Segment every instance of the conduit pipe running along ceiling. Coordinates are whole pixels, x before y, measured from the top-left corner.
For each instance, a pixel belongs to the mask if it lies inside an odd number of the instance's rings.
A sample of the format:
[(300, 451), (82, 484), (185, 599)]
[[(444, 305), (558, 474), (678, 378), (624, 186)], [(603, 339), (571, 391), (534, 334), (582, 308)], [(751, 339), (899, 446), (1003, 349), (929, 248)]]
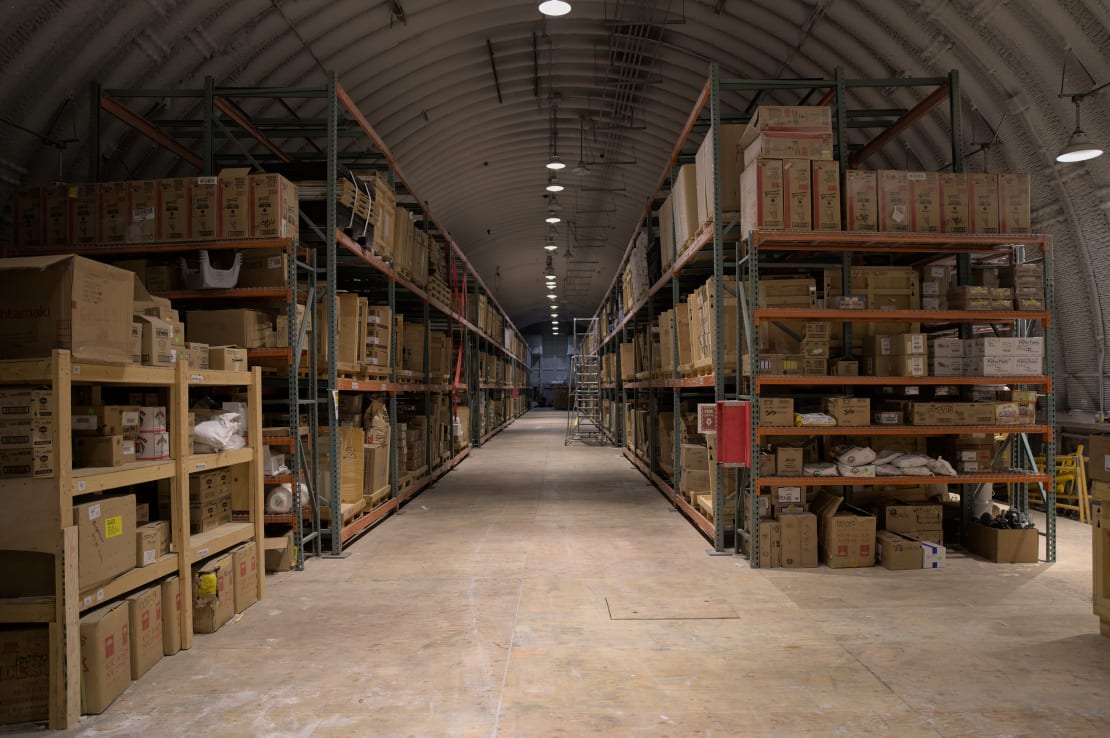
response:
[[(560, 248), (555, 260), (561, 288), (561, 316), (592, 316), (694, 99), (716, 60), (724, 78), (830, 77), (838, 64), (848, 77), (936, 76), (957, 68), (962, 78), (965, 150), (972, 150), (1006, 114), (996, 144), (966, 160), (967, 170), (1028, 171), (1034, 180), (1033, 229), (1051, 234), (1057, 275), (1059, 393), (1072, 408), (1098, 409), (1105, 395), (1110, 294), (1098, 289), (1110, 273), (1110, 155), (1082, 164), (1057, 165), (1053, 156), (1067, 141), (1074, 121), (1071, 102), (1057, 97), (1066, 48), (1102, 83), (1110, 78), (1110, 6), (1103, 0), (648, 0), (574, 0), (570, 15), (546, 19), (531, 0), (236, 0), (15, 0), (0, 5), (0, 107), (5, 124), (0, 146), (4, 231), (11, 233), (11, 187), (62, 179), (79, 182), (86, 173), (87, 84), (94, 79), (109, 87), (201, 87), (207, 74), (219, 85), (320, 85), (331, 68), (392, 149), (413, 184), (489, 284), (500, 268), (496, 297), (520, 328), (545, 324), (550, 307), (542, 296), (545, 192), (550, 104), (557, 104), (559, 153), (570, 165), (562, 173)], [(189, 175), (192, 169), (114, 122), (104, 125), (104, 178)], [(939, 109), (866, 163), (871, 167), (940, 169), (949, 160), (947, 111)], [(1083, 101), (1083, 126), (1094, 142), (1110, 143), (1110, 92)], [(858, 91), (851, 103), (874, 108), (910, 108), (922, 93), (893, 88)], [(579, 127), (582, 120), (590, 175), (579, 178), (570, 172), (579, 156)], [(761, 103), (794, 104), (799, 92), (765, 93)], [(1070, 66), (1068, 90), (1090, 86), (1076, 64)], [(318, 102), (289, 100), (299, 115), (319, 114)], [(61, 150), (9, 122), (52, 140), (78, 138)], [(727, 107), (743, 111), (751, 96), (731, 95)], [(278, 140), (292, 152), (307, 146), (302, 140)], [(499, 103), (490, 57), (491, 48), (502, 95)], [(193, 112), (178, 102), (169, 112), (182, 115)], [(855, 131), (861, 143), (876, 131)]]

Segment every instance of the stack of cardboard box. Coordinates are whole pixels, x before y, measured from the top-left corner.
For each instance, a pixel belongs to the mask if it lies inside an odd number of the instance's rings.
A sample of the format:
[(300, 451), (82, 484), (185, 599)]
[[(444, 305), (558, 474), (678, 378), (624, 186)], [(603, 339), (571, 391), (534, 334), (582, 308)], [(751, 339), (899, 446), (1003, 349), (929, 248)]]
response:
[(55, 435), (54, 397), (52, 391), (30, 387), (0, 387), (0, 467), (0, 479), (11, 478), (50, 478), (54, 476), (56, 455)]
[(1043, 264), (1037, 263), (1014, 264), (999, 271), (999, 286), (1003, 288), (1012, 288), (1014, 296), (1014, 308), (1021, 311), (1041, 311), (1045, 309), (1045, 300)]

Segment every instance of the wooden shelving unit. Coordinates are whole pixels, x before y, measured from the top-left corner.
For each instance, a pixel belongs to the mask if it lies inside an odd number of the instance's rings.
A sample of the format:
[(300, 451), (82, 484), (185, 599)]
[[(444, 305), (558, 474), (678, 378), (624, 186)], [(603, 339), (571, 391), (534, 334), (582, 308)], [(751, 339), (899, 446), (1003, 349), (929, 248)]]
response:
[[(54, 596), (0, 600), (0, 623), (45, 623), (49, 624), (50, 664), (49, 727), (63, 730), (79, 721), (81, 672), (78, 629), (81, 614), (176, 573), (184, 588), (191, 587), (192, 564), (249, 540), (262, 541), (260, 372), (204, 372), (202, 377), (191, 376), (184, 362), (173, 368), (103, 365), (72, 361), (68, 351), (57, 350), (46, 359), (0, 361), (0, 385), (39, 386), (53, 389), (55, 475), (45, 479), (7, 479), (0, 481), (0, 493), (5, 497), (5, 515), (0, 521), (0, 535), (7, 550), (33, 552), (55, 557)], [(132, 569), (104, 583), (79, 591), (77, 572), (80, 554), (72, 507), (100, 493), (160, 480), (170, 480), (172, 551), (146, 567)], [(167, 391), (172, 459), (160, 461), (140, 461), (113, 468), (72, 468), (72, 387), (79, 384), (158, 388)], [(190, 386), (232, 386), (248, 391), (248, 448), (220, 454), (195, 455), (188, 446), (187, 417)], [(230, 523), (200, 535), (189, 535), (189, 475), (199, 471), (241, 464), (250, 465), (251, 522)], [(192, 598), (182, 596), (181, 636), (183, 649), (192, 645)], [(259, 597), (264, 590), (263, 569), (259, 567)]]

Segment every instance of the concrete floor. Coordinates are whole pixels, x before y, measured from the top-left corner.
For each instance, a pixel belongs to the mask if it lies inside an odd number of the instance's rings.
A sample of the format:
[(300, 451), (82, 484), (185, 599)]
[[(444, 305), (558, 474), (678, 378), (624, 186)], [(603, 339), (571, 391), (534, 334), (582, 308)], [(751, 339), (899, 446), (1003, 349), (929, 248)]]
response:
[(1110, 736), (1110, 639), (1101, 638), (1090, 606), (1090, 529), (1062, 520), (1058, 564), (1001, 566), (954, 554), (942, 571), (832, 570), (751, 570), (743, 559), (708, 556), (706, 541), (612, 448), (563, 447), (564, 413), (537, 411), (526, 415), (397, 515), (356, 543), (344, 560), (310, 560), (306, 572), (269, 576), (267, 598), (213, 636), (199, 636), (193, 649), (162, 661), (101, 716), (84, 718), (75, 736), (693, 736), (808, 735), (987, 736)]

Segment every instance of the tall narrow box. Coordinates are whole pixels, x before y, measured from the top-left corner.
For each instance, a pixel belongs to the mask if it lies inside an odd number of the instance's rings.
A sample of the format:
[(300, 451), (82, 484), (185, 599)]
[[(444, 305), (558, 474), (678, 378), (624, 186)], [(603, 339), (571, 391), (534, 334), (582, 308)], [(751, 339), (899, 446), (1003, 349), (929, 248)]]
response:
[(130, 219), (128, 209), (128, 182), (108, 182), (99, 184), (99, 218), (98, 229), (99, 235), (97, 240), (101, 243), (123, 243), (126, 238)]
[(971, 232), (991, 234), (999, 232), (999, 200), (998, 175), (991, 173), (972, 173), (968, 175), (969, 191), (969, 197), (971, 205)]
[(148, 671), (164, 656), (161, 586), (155, 585), (134, 594), (126, 598), (129, 618), (129, 635), (131, 680), (138, 679)]
[(100, 714), (131, 684), (129, 621), (127, 602), (121, 601), (90, 612), (81, 617), (79, 628), (80, 635), (81, 677), (81, 712), (87, 714)]
[(219, 178), (214, 176), (208, 176), (191, 179), (189, 188), (190, 214), (190, 231), (189, 239), (194, 241), (211, 240), (221, 237), (221, 211)]
[(816, 160), (811, 162), (811, 177), (813, 230), (822, 231), (841, 231), (841, 202), (839, 161), (831, 160)]
[(908, 177), (910, 185), (911, 209), (911, 223), (913, 232), (932, 233), (941, 232), (942, 214), (942, 206), (939, 175), (934, 172), (908, 172)]
[(100, 210), (99, 196), (100, 188), (98, 183), (71, 185), (71, 196), (69, 200), (69, 243), (76, 245), (86, 245), (96, 243), (99, 237), (98, 233)]
[(157, 241), (181, 241), (190, 238), (192, 212), (189, 191), (189, 180), (185, 178), (158, 179), (158, 208)]
[(999, 200), (999, 233), (1028, 233), (1032, 230), (1030, 213), (1031, 209), (1030, 175), (1025, 173), (999, 173), (998, 178)]
[(850, 170), (846, 172), (845, 198), (846, 202), (846, 230), (853, 231), (876, 231), (878, 227), (878, 192), (876, 171)]
[(963, 173), (941, 173), (940, 182), (943, 210), (942, 231), (948, 233), (965, 233), (970, 232), (970, 197), (967, 174)]
[(297, 235), (299, 219), (297, 192), (296, 185), (280, 175), (274, 174), (256, 174), (250, 176), (251, 205), (252, 209), (251, 222), (251, 235), (258, 237), (283, 238)]
[(45, 215), (43, 205), (41, 188), (36, 187), (17, 188), (14, 199), (14, 234), (16, 247), (26, 250), (34, 250), (44, 246), (45, 228)]
[(786, 204), (785, 227), (792, 230), (813, 230), (813, 194), (811, 178), (811, 163), (809, 159), (783, 159), (784, 200)]
[(128, 196), (127, 221), (125, 239), (127, 243), (147, 243), (157, 240), (158, 186), (157, 180), (135, 180), (127, 182)]
[(912, 226), (912, 213), (909, 172), (897, 170), (882, 170), (877, 173), (879, 205), (879, 230), (885, 232), (900, 232), (909, 231)]
[(218, 238), (229, 239), (240, 239), (252, 236), (251, 227), (252, 206), (249, 169), (245, 168), (222, 169), (218, 177), (220, 209)]
[(68, 245), (69, 235), (69, 203), (70, 189), (68, 185), (58, 184), (42, 188), (44, 239), (46, 246), (61, 246)]
[(740, 177), (741, 221), (743, 235), (745, 235), (756, 229), (782, 230), (785, 226), (784, 183), (783, 161), (776, 159), (760, 159), (744, 170)]

